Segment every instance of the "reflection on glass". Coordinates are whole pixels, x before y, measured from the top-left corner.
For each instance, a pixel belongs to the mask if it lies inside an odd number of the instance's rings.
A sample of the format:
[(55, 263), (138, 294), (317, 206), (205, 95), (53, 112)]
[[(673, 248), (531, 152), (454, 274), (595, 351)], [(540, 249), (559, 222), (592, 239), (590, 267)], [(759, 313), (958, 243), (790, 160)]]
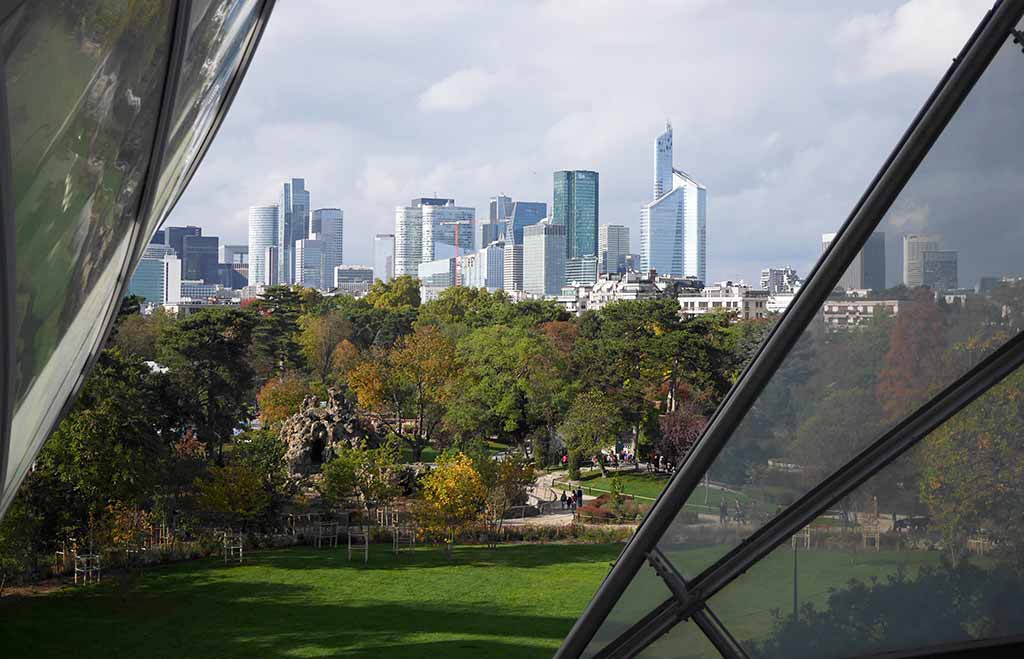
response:
[(1024, 582), (1024, 370), (1017, 372), (956, 415), (912, 450), (848, 496), (843, 508), (828, 512), (712, 599), (714, 610), (752, 656), (768, 659), (853, 656), (1024, 634), (1024, 610), (1017, 604)]
[(7, 52), (5, 79), (11, 138), (12, 183), (16, 249), (15, 352), (15, 412), (8, 477), (13, 480), (24, 471), (98, 339), (98, 321), (109, 306), (125, 258), (151, 150), (169, 43), (172, 4), (139, 0), (127, 2), (65, 3), (26, 3), (7, 20), (3, 42)]
[[(192, 2), (187, 41), (162, 169), (159, 179), (152, 212), (142, 232), (148, 239), (186, 183), (185, 177), (212, 125), (232, 79), (240, 64), (245, 44), (256, 23), (259, 0), (204, 0)], [(147, 241), (143, 240), (137, 249), (141, 252)]]
[[(879, 225), (876, 234), (848, 270), (837, 289), (812, 321), (710, 469), (709, 485), (725, 505), (721, 511), (704, 509), (704, 488), (698, 488), (659, 545), (669, 555), (684, 548), (706, 547), (708, 560), (680, 563), (680, 570), (695, 575), (806, 492), (1024, 327), (1024, 267), (1021, 263), (1024, 225), (1019, 199), (1024, 185), (1024, 159), (1020, 158), (1019, 136), (1024, 134), (1024, 85), (1024, 54), (1011, 41), (1004, 46)], [(871, 282), (887, 281), (888, 289), (859, 290)], [(844, 503), (838, 513), (849, 517), (853, 512)]]
[(670, 597), (671, 593), (662, 580), (649, 565), (642, 567), (616, 604), (583, 653), (582, 657), (592, 657), (638, 621), (649, 613), (653, 607), (652, 603), (659, 604)]
[(696, 624), (691, 621), (686, 621), (677, 625), (654, 643), (636, 656), (642, 659), (714, 659), (722, 656)]

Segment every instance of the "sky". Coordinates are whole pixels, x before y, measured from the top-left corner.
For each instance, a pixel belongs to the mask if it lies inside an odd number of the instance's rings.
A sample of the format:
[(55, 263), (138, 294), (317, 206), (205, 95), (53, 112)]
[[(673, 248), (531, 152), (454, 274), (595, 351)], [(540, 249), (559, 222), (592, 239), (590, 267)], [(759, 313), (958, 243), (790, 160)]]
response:
[(394, 207), (419, 196), (453, 197), (486, 219), (488, 198), (502, 193), (521, 200), (551, 202), (554, 170), (591, 169), (600, 172), (600, 221), (630, 226), (632, 252), (639, 252), (639, 208), (651, 197), (654, 140), (669, 119), (674, 129), (675, 164), (708, 187), (708, 279), (757, 281), (761, 267), (791, 265), (805, 275), (820, 253), (821, 234), (838, 228), (990, 4), (991, 0), (863, 0), (859, 2), (682, 0), (542, 0), (500, 3), (280, 0), (232, 109), (199, 170), (166, 225), (195, 224), (229, 244), (247, 242), (247, 207), (275, 201), (282, 182), (291, 177), (305, 177), (313, 208), (338, 206), (345, 211), (345, 263), (372, 264), (372, 235), (394, 232)]

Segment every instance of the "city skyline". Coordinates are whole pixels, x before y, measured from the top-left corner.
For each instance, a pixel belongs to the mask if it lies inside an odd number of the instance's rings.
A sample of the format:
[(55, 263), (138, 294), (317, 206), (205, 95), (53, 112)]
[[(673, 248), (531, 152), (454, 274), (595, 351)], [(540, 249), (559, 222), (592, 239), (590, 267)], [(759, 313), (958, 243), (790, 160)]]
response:
[[(660, 17), (655, 26), (642, 8), (611, 3), (587, 13), (541, 3), (498, 9), (502, 23), (532, 35), (530, 50), (501, 48), (471, 6), (454, 6), (444, 12), (411, 6), (398, 13), (372, 4), (353, 12), (313, 0), (300, 6), (280, 5), (219, 136), (168, 224), (198, 224), (227, 243), (244, 242), (248, 206), (276, 202), (275, 187), (290, 176), (305, 176), (315, 204), (346, 209), (348, 254), (371, 253), (374, 233), (392, 233), (394, 204), (422, 195), (453, 195), (483, 218), (494, 195), (551, 203), (551, 172), (563, 169), (589, 169), (601, 172), (601, 222), (627, 225), (634, 237), (639, 236), (639, 207), (651, 198), (650, 142), (668, 116), (675, 126), (675, 166), (694, 173), (713, 193), (708, 279), (741, 278), (755, 282), (766, 257), (807, 272), (820, 252), (815, 236), (839, 226), (968, 34), (988, 2), (936, 7), (935, 3), (873, 0), (856, 6), (715, 7), (686, 3), (650, 9)], [(711, 38), (723, 23), (739, 23), (770, 36), (775, 55), (766, 72), (762, 43), (720, 44)], [(438, 45), (430, 63), (412, 55), (411, 31), (445, 28), (465, 37)], [(327, 77), (318, 62), (373, 53), (373, 71), (344, 66)], [(676, 58), (699, 62), (683, 71), (637, 67), (637, 54), (647, 48), (653, 62)], [(583, 52), (588, 62), (568, 75), (549, 64)], [(503, 89), (525, 89), (515, 104), (505, 103)], [(768, 236), (751, 237), (749, 227), (772, 227)], [(885, 57), (896, 44), (913, 57)], [(914, 24), (931, 26), (926, 32), (907, 31)], [(979, 273), (964, 271), (965, 282)]]

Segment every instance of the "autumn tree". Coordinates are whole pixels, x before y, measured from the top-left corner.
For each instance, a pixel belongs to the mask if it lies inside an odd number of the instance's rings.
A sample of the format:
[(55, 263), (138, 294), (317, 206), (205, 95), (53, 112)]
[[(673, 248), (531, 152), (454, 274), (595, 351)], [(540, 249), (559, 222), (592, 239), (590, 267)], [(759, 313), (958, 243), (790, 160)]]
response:
[(485, 518), (493, 534), (492, 539), (496, 539), (500, 534), (505, 516), (512, 506), (527, 503), (527, 488), (534, 482), (535, 470), (528, 457), (522, 452), (513, 452), (498, 459), (485, 455), (483, 460), (476, 460), (476, 467), (486, 490), (484, 509)]
[(655, 444), (657, 452), (675, 465), (680, 465), (696, 443), (707, 424), (707, 419), (702, 413), (697, 403), (691, 399), (683, 402), (673, 411), (659, 418), (659, 437)]
[(471, 458), (463, 453), (445, 453), (438, 460), (437, 467), (424, 477), (422, 483), (422, 501), (417, 511), (420, 524), (429, 532), (436, 533), (445, 539), (447, 557), (452, 557), (453, 545), (458, 534), (478, 519), (487, 493), (486, 487)]
[(897, 421), (926, 400), (932, 393), (942, 366), (943, 351), (946, 345), (944, 334), (944, 323), (941, 312), (928, 289), (914, 289), (911, 301), (902, 303), (893, 328), (891, 341), (877, 385), (877, 395), (883, 407), (885, 418), (891, 422)]
[(265, 428), (275, 428), (289, 417), (298, 412), (304, 399), (313, 392), (302, 375), (295, 372), (288, 372), (267, 381), (260, 389), (257, 395), (260, 420)]
[(300, 317), (298, 339), (302, 353), (310, 370), (318, 377), (321, 383), (327, 384), (332, 377), (335, 353), (342, 341), (348, 339), (352, 334), (352, 323), (339, 312), (331, 310), (319, 315), (308, 315)]

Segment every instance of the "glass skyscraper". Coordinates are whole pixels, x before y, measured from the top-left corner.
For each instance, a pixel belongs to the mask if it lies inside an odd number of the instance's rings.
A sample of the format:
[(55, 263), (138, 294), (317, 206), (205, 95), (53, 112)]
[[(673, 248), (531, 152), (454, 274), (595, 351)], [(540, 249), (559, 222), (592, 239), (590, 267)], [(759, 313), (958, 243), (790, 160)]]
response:
[(323, 289), (330, 289), (333, 285), (333, 275), (335, 268), (343, 263), (343, 254), (344, 214), (342, 210), (337, 208), (326, 208), (314, 210), (311, 215), (310, 228), (310, 236), (323, 242), (324, 262)]
[(219, 238), (215, 236), (208, 236), (188, 235), (183, 238), (183, 252), (180, 256), (183, 267), (183, 278), (190, 280), (201, 280), (207, 283), (215, 283), (219, 281), (218, 263), (219, 253)]
[(294, 283), (294, 257), (295, 241), (308, 238), (309, 234), (310, 192), (305, 189), (305, 181), (301, 178), (294, 178), (283, 184), (279, 205), (280, 211), (278, 220), (279, 254), (279, 270), (284, 280), (280, 283)]
[(599, 176), (597, 172), (585, 170), (564, 170), (554, 172), (553, 208), (551, 224), (566, 226), (566, 256), (571, 259), (586, 256), (598, 256), (599, 195)]
[[(254, 286), (259, 285), (269, 285), (277, 283), (276, 276), (272, 282), (269, 276), (273, 271), (279, 273), (280, 263), (280, 250), (278, 236), (279, 224), (279, 207), (276, 205), (250, 206), (248, 219), (249, 265), (249, 284)], [(277, 262), (273, 268), (268, 267), (267, 258), (267, 249), (275, 247)]]
[(394, 278), (395, 270), (395, 234), (376, 234), (374, 238), (374, 258), (373, 263), (374, 277), (388, 283)]
[(535, 224), (547, 216), (547, 204), (543, 202), (537, 202), (515, 201), (512, 206), (511, 215), (508, 221), (510, 226), (506, 233), (507, 239), (516, 245), (523, 245), (523, 231), (525, 227)]
[(165, 296), (165, 257), (175, 258), (174, 250), (165, 245), (151, 244), (145, 248), (143, 255), (130, 280), (127, 294), (142, 297), (147, 303), (156, 304), (162, 304), (166, 301)]

